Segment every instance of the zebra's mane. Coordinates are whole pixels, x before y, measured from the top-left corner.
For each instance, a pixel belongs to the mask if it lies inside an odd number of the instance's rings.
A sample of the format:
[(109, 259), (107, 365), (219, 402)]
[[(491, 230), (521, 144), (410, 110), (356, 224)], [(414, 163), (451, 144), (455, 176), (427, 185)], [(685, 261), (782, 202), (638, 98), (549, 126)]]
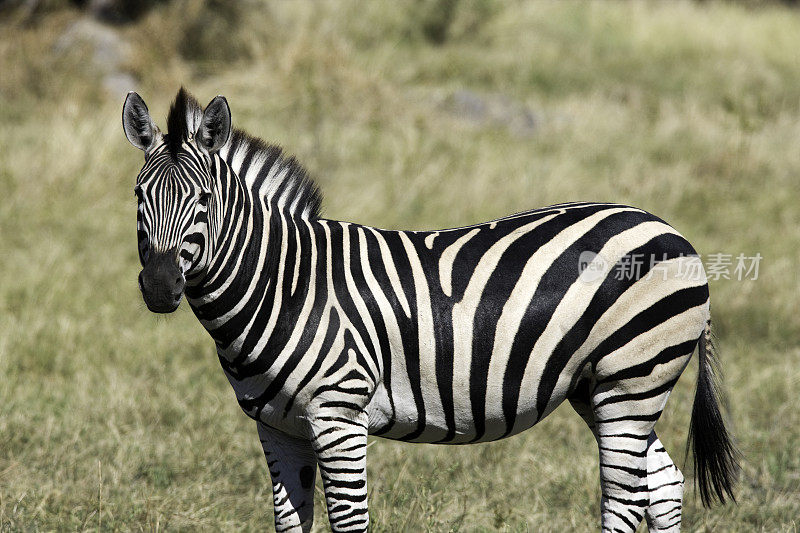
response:
[[(322, 197), (321, 191), (302, 165), (292, 156), (287, 156), (279, 146), (268, 143), (239, 129), (234, 129), (227, 145), (220, 152), (233, 169), (255, 194), (260, 194), (271, 200), (279, 196), (277, 204), (286, 215), (313, 219), (319, 218), (321, 209)], [(243, 172), (241, 168), (244, 161), (249, 161), (249, 167)]]
[[(287, 215), (315, 219), (320, 215), (322, 195), (318, 187), (301, 164), (292, 156), (286, 156), (280, 147), (266, 142), (239, 129), (234, 129), (227, 144), (220, 150), (220, 154), (254, 193), (264, 195), (269, 199), (279, 192), (281, 197), (280, 206)], [(166, 137), (170, 152), (175, 160), (183, 142), (188, 141), (190, 135), (197, 131), (203, 115), (203, 109), (194, 97), (181, 87), (170, 109), (167, 120), (168, 133)], [(250, 161), (244, 175), (241, 175), (243, 161)], [(267, 187), (261, 186), (266, 181)]]
[(184, 87), (181, 87), (176, 96), (175, 100), (170, 108), (167, 119), (167, 132), (166, 139), (170, 153), (175, 161), (177, 159), (178, 153), (184, 141), (188, 141), (190, 134), (196, 131), (202, 117), (202, 108), (196, 99), (186, 91)]

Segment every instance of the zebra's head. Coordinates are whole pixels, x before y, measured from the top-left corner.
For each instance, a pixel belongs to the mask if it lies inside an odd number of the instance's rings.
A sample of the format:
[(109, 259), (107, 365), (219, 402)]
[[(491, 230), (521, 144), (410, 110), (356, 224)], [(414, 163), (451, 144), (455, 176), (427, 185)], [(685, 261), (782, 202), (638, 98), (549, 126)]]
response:
[(182, 87), (169, 113), (167, 134), (162, 134), (151, 118), (147, 107), (141, 97), (134, 92), (129, 93), (123, 107), (123, 127), (129, 142), (144, 152), (145, 162), (138, 176), (134, 190), (138, 201), (137, 226), (139, 257), (143, 268), (139, 276), (139, 286), (147, 306), (152, 312), (167, 313), (177, 309), (188, 277), (200, 273), (208, 266), (213, 242), (208, 221), (215, 211), (219, 193), (214, 179), (216, 155), (229, 139), (231, 131), (230, 109), (224, 97), (217, 95), (204, 110)]

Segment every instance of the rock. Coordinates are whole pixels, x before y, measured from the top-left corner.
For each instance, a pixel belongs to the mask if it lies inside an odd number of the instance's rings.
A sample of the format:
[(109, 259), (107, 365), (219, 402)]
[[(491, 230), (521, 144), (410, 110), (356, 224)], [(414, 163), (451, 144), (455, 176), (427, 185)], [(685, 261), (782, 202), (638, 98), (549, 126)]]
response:
[(103, 85), (111, 93), (116, 96), (121, 96), (134, 89), (136, 84), (133, 75), (125, 70), (125, 65), (131, 53), (131, 46), (122, 39), (114, 28), (99, 22), (91, 18), (82, 18), (70, 25), (58, 39), (55, 45), (56, 53), (66, 53), (77, 48), (87, 47), (91, 54), (91, 63), (103, 78)]
[(513, 100), (506, 95), (495, 93), (482, 95), (470, 90), (463, 89), (456, 91), (443, 101), (443, 107), (451, 114), (464, 120), (483, 125), (488, 124), (505, 127), (511, 133), (520, 136), (528, 136), (534, 134), (538, 125), (538, 118), (529, 108), (522, 103)]

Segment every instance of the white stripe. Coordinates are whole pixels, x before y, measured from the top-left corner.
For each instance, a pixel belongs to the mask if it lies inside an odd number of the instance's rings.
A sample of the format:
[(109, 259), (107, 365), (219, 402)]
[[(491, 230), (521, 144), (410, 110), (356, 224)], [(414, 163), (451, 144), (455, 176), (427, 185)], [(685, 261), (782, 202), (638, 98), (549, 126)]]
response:
[(440, 257), (439, 264), (439, 273), (440, 281), (443, 293), (448, 297), (452, 297), (452, 287), (451, 283), (452, 277), (453, 263), (457, 254), (467, 242), (480, 232), (481, 228), (476, 227), (459, 238), (444, 250)]
[(377, 232), (375, 228), (364, 227), (372, 232), (378, 243), (385, 270), (396, 296), (406, 316), (410, 318), (410, 308), (404, 292), (401, 285), (394, 261), (388, 246), (381, 235)]
[(440, 396), (436, 372), (436, 351), (433, 319), (430, 298), (430, 294), (425, 274), (415, 249), (406, 233), (402, 232), (398, 234), (405, 248), (410, 263), (417, 301), (416, 305), (419, 349), (420, 388), (425, 409), (426, 423), (429, 429), (425, 432), (426, 438), (437, 441), (446, 435), (445, 430), (436, 438), (434, 428), (446, 428), (445, 418)]

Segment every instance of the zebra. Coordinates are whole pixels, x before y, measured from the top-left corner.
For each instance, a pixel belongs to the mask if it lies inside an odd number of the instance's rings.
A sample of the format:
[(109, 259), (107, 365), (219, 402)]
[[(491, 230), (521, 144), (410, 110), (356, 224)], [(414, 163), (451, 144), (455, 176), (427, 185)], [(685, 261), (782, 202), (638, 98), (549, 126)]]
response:
[[(637, 208), (613, 203), (571, 202), (531, 210), (476, 225), (437, 231), (392, 231), (320, 217), (321, 192), (297, 160), (276, 147), (233, 127), (227, 99), (218, 95), (204, 108), (182, 87), (168, 112), (166, 134), (159, 131), (140, 95), (129, 92), (123, 107), (123, 129), (130, 143), (144, 152), (145, 162), (136, 180), (139, 287), (146, 306), (156, 314), (175, 311), (184, 295), (197, 318), (215, 341), (218, 359), (243, 411), (256, 422), (272, 483), (276, 532), (311, 530), (315, 480), (319, 469), (332, 531), (368, 531), (366, 456), (368, 434), (408, 442), (463, 444), (492, 441), (514, 435), (535, 425), (566, 399), (589, 427), (599, 446), (602, 531), (633, 532), (644, 518), (651, 532), (680, 529), (684, 478), (653, 430), (668, 396), (697, 347), (699, 370), (688, 438), (693, 448), (695, 475), (703, 505), (732, 498), (740, 459), (720, 408), (721, 391), (712, 341), (708, 283), (696, 250), (677, 231), (657, 217)], [(638, 256), (655, 257), (632, 276), (618, 276), (619, 268)]]

